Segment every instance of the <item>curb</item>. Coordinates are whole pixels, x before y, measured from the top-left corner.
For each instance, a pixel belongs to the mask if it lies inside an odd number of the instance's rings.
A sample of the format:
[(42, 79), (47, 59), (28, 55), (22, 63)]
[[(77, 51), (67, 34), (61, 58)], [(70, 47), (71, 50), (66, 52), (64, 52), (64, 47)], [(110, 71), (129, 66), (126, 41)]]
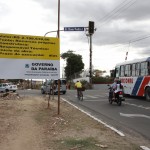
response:
[[(98, 119), (87, 112), (81, 109), (75, 105), (63, 98), (61, 98), (61, 99), (71, 105), (85, 114), (97, 121), (105, 126), (109, 128), (115, 132), (119, 135), (123, 137), (125, 136), (122, 132), (111, 126), (107, 124), (99, 119)], [(141, 146), (139, 147), (143, 150), (150, 150), (150, 148), (149, 148), (145, 146)]]
[(81, 109), (75, 105), (66, 100), (67, 99), (62, 98), (61, 99), (71, 105), (85, 114), (97, 121), (107, 127), (114, 131), (118, 134), (123, 137), (125, 136), (122, 132), (109, 125), (102, 121), (93, 116), (87, 112)]

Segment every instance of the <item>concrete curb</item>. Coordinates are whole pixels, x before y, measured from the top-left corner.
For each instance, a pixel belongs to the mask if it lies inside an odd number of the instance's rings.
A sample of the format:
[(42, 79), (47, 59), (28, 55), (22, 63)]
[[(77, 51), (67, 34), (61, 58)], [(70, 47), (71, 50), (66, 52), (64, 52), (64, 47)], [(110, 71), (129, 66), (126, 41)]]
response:
[[(93, 116), (89, 113), (81, 109), (75, 105), (63, 98), (61, 98), (61, 99), (71, 105), (85, 114), (97, 121), (105, 126), (109, 128), (115, 132), (119, 135), (123, 137), (125, 136), (122, 132), (111, 126), (100, 120)], [(139, 147), (143, 150), (150, 150), (150, 148), (149, 148), (145, 146), (141, 146)]]
[(109, 125), (102, 121), (93, 116), (87, 112), (81, 109), (75, 105), (63, 98), (61, 98), (61, 99), (74, 107), (87, 115), (100, 123), (114, 131), (118, 134), (123, 137), (125, 136), (122, 132)]

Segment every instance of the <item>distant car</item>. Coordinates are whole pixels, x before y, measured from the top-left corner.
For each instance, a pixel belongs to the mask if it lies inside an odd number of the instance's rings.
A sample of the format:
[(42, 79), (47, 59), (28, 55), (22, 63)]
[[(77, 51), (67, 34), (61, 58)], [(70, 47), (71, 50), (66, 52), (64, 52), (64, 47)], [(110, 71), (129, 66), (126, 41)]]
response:
[(5, 92), (6, 91), (5, 88), (5, 86), (4, 88), (2, 84), (0, 84), (0, 92)]
[(17, 85), (13, 85), (12, 83), (0, 83), (0, 92), (7, 92), (11, 91), (15, 92), (18, 88), (17, 89)]
[[(47, 80), (47, 82), (43, 82), (45, 83), (41, 86), (41, 93), (43, 94), (48, 93), (52, 94), (52, 86), (50, 85), (54, 84), (54, 94), (58, 94), (58, 80)], [(66, 92), (66, 80), (64, 79), (60, 79), (60, 93), (65, 94)]]

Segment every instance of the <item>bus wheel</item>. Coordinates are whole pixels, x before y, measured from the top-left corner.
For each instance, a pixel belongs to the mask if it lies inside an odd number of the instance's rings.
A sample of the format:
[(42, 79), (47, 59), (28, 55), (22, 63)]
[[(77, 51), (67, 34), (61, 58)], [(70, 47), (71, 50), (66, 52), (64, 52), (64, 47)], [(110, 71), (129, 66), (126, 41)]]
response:
[(145, 96), (146, 100), (150, 101), (150, 88), (147, 88), (145, 91)]

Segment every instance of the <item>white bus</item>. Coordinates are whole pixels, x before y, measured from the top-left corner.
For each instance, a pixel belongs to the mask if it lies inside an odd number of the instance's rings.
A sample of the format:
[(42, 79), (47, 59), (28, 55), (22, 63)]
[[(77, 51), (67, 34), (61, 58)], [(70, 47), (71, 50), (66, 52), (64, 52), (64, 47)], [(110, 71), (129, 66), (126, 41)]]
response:
[(148, 58), (138, 59), (137, 59), (130, 61), (124, 61), (126, 62), (116, 64), (115, 69), (115, 77), (119, 77), (119, 78), (123, 84), (124, 88), (124, 93), (129, 95), (136, 96), (143, 96), (148, 100), (150, 100), (150, 57), (146, 57)]

